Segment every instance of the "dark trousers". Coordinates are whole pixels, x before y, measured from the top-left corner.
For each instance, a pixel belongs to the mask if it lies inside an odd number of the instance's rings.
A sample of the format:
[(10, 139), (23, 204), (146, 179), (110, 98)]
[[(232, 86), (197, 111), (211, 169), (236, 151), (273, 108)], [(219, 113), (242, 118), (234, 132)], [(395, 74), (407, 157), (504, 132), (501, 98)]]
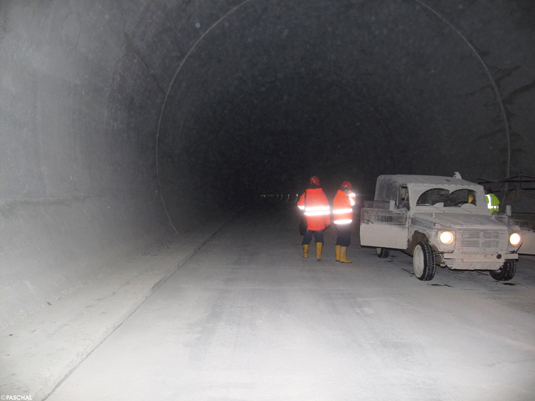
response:
[(315, 243), (322, 243), (324, 242), (323, 237), (324, 230), (320, 230), (312, 231), (307, 229), (303, 237), (302, 245), (306, 245), (310, 244), (311, 241), (314, 234), (315, 239)]
[(337, 238), (336, 245), (339, 245), (343, 247), (347, 247), (350, 245), (351, 235), (351, 224), (335, 224), (337, 231)]

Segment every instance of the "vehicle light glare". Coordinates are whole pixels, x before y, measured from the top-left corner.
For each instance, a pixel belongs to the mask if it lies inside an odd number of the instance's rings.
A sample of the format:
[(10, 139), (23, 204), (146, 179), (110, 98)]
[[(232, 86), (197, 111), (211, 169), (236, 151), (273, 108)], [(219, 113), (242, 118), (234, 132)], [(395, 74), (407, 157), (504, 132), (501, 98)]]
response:
[(442, 243), (447, 245), (452, 243), (454, 239), (454, 237), (452, 233), (448, 231), (443, 231), (440, 235), (440, 240)]
[(515, 246), (519, 244), (521, 242), (521, 238), (519, 234), (518, 233), (514, 233), (510, 235), (510, 241), (511, 245)]

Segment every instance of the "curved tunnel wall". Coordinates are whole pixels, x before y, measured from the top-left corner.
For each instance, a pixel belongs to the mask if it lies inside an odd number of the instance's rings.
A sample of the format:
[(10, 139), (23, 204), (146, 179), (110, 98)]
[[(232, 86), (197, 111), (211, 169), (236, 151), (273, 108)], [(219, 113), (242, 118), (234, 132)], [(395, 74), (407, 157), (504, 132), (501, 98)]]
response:
[(70, 2), (52, 1), (4, 1), (0, 6), (0, 110), (1, 128), (0, 247), (1, 283), (0, 328), (45, 305), (53, 297), (64, 296), (135, 249), (176, 231), (186, 232), (249, 195), (270, 191), (302, 189), (311, 173), (319, 175), (327, 188), (335, 188), (343, 178), (351, 180), (362, 192), (372, 191), (376, 175), (390, 173), (450, 175), (459, 170), (465, 179), (497, 179), (520, 172), (535, 175), (534, 154), (535, 55), (534, 8), (530, 1), (406, 0), (378, 1), (264, 1), (84, 1)]

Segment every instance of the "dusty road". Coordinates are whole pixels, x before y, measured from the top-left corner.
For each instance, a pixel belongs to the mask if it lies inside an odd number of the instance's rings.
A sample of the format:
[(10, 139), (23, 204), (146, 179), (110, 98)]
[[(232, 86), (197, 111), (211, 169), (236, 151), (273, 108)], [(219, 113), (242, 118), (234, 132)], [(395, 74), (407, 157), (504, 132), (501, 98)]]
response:
[(334, 262), (335, 228), (327, 230), (324, 261), (302, 258), (297, 222), (292, 208), (267, 214), (252, 214), (229, 223), (182, 267), (74, 371), (47, 400), (53, 401), (114, 400), (337, 400), (514, 401), (535, 400), (535, 260), (522, 258), (516, 276), (510, 283), (496, 282), (487, 273), (438, 270), (434, 281), (422, 282), (413, 277), (411, 257), (395, 251), (386, 259), (377, 258), (373, 249), (360, 248), (356, 231), (347, 255), (354, 263), (347, 265)]

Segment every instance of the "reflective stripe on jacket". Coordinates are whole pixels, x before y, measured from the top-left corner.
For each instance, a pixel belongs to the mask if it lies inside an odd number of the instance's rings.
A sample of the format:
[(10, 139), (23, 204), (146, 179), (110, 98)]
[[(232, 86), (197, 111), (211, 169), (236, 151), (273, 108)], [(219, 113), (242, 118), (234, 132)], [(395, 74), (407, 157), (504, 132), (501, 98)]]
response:
[[(307, 221), (308, 229), (314, 231), (324, 229), (326, 225), (330, 225), (330, 206), (327, 197), (321, 188), (312, 188), (306, 190), (304, 194), (300, 198), (297, 204), (298, 208), (303, 211)], [(305, 205), (305, 193), (306, 195), (306, 208)]]
[(496, 195), (491, 193), (492, 194), (486, 194), (486, 200), (487, 206), (491, 214), (499, 211), (499, 200)]
[(356, 195), (352, 192), (347, 193), (339, 189), (333, 201), (333, 210), (334, 224), (348, 224), (352, 223), (353, 215), (353, 211), (352, 207), (356, 204)]

